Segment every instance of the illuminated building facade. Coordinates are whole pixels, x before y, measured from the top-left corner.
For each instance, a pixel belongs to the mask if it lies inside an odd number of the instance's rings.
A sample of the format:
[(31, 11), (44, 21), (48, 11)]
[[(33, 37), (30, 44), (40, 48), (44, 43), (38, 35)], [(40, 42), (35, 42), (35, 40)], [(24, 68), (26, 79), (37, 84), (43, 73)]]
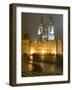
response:
[(33, 42), (31, 43), (30, 52), (31, 54), (35, 53), (40, 54), (56, 54), (56, 42), (54, 41), (43, 41), (39, 42)]
[(31, 55), (35, 53), (38, 54), (63, 54), (62, 45), (62, 41), (60, 39), (56, 40), (55, 37), (54, 29), (54, 25), (52, 21), (52, 19), (49, 23), (48, 26), (43, 23), (43, 19), (41, 17), (41, 22), (38, 29), (37, 38), (35, 41), (30, 41), (29, 38), (24, 38), (22, 41), (22, 54), (25, 53)]
[(36, 41), (34, 43), (34, 41), (30, 43), (30, 41), (28, 40), (23, 40), (22, 43), (22, 55), (23, 53), (30, 54), (35, 54), (33, 53), (40, 54), (63, 54), (62, 45), (62, 44), (61, 40), (58, 40), (54, 41), (56, 40), (52, 41), (40, 41), (42, 42)]

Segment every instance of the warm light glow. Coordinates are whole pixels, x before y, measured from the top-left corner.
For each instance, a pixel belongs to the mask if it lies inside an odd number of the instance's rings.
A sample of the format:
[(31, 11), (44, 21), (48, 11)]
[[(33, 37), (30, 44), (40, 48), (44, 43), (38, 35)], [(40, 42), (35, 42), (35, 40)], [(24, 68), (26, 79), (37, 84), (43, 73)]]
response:
[(42, 55), (45, 54), (45, 50), (42, 50), (41, 53)]
[(37, 43), (37, 40), (33, 41), (36, 43)]
[(30, 59), (33, 60), (33, 56), (31, 54)]
[(33, 48), (31, 48), (30, 53), (30, 54), (34, 54), (35, 52)]
[(56, 55), (56, 51), (52, 51), (54, 52), (52, 53)]

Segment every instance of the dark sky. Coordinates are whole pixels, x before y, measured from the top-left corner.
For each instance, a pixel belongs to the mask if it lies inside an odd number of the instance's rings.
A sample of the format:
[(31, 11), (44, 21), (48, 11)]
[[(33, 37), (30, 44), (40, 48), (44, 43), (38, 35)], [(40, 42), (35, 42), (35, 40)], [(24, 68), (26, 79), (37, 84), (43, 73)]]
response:
[(22, 36), (23, 38), (25, 33), (26, 35), (28, 33), (31, 40), (33, 40), (37, 39), (37, 36), (38, 28), (41, 22), (40, 19), (42, 16), (43, 18), (44, 25), (45, 23), (47, 26), (50, 21), (50, 18), (51, 16), (55, 27), (54, 32), (55, 30), (55, 38), (57, 39), (58, 38), (62, 40), (63, 38), (63, 15), (57, 14), (42, 14), (28, 13), (22, 13)]

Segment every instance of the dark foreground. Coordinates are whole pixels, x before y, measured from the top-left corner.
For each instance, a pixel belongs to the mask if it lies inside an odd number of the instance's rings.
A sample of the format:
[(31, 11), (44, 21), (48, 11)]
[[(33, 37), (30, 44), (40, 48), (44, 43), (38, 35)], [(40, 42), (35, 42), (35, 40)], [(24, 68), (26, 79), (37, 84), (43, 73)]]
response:
[(34, 54), (33, 58), (30, 59), (29, 57), (25, 55), (22, 59), (22, 77), (26, 77), (37, 76), (43, 76), (48, 75), (46, 76), (50, 75), (48, 76), (55, 75), (62, 75), (63, 73), (63, 59), (62, 55), (48, 55), (43, 57), (45, 58), (42, 59), (39, 57), (35, 55)]

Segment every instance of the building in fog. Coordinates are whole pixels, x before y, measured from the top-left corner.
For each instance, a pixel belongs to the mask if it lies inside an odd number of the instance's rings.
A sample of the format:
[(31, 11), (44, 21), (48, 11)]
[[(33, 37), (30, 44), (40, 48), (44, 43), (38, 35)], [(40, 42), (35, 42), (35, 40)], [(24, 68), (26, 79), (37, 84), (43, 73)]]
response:
[(22, 54), (25, 53), (31, 55), (35, 53), (38, 54), (62, 54), (63, 53), (62, 46), (63, 48), (62, 44), (62, 41), (60, 39), (56, 39), (55, 36), (54, 28), (54, 24), (51, 18), (50, 21), (47, 26), (45, 23), (44, 25), (43, 20), (43, 18), (41, 18), (41, 22), (38, 28), (37, 33), (37, 39), (34, 41), (30, 41), (29, 37), (27, 36), (29, 35), (25, 35), (23, 40), (22, 41)]

